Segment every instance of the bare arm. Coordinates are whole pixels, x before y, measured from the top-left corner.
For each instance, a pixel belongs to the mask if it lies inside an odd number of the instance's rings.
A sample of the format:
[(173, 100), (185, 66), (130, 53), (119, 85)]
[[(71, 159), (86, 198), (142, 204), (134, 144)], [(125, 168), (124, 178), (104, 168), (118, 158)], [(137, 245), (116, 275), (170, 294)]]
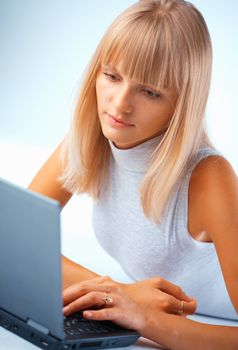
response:
[(155, 315), (149, 314), (145, 323), (142, 323), (142, 327), (139, 326), (138, 330), (143, 336), (161, 344), (173, 350), (225, 350), (236, 350), (238, 347), (238, 328), (225, 326), (209, 325), (193, 321), (186, 318), (167, 314)]
[(62, 255), (62, 265), (63, 285), (63, 290), (68, 287), (76, 283), (94, 278), (94, 277), (98, 277), (99, 275), (92, 271), (74, 262), (66, 257)]
[(194, 173), (191, 179), (190, 190), (190, 199), (192, 209), (196, 218), (196, 228), (197, 232), (206, 232), (215, 246), (225, 282), (231, 301), (238, 314), (238, 261), (237, 257), (238, 245), (238, 181), (237, 176), (228, 161), (221, 157), (210, 157), (200, 163)]
[(62, 167), (60, 159), (61, 148), (63, 143), (63, 141), (56, 149), (50, 157), (46, 162), (40, 169), (28, 187), (31, 191), (37, 192), (56, 200), (60, 203), (61, 207), (63, 208), (71, 198), (72, 194), (65, 189), (59, 181), (58, 179), (62, 172)]
[[(238, 244), (238, 182), (237, 177), (230, 164), (224, 159), (220, 157), (210, 157), (201, 162), (195, 170), (191, 179), (190, 190), (190, 204), (194, 213), (196, 218), (196, 222), (191, 220), (191, 224), (197, 233), (205, 231), (214, 243), (222, 270), (227, 289), (236, 312), (238, 312), (238, 262), (237, 258)], [(149, 314), (147, 319), (146, 326), (142, 326), (141, 332), (144, 336), (161, 343), (172, 349), (189, 350), (224, 349), (229, 350), (238, 349), (238, 328), (225, 326), (207, 325), (184, 318), (179, 318), (175, 316), (166, 314), (156, 315)], [(170, 332), (172, 336), (168, 336)]]
[[(62, 172), (62, 166), (60, 158), (62, 142), (56, 149), (50, 157), (38, 172), (28, 187), (31, 191), (37, 192), (56, 200), (59, 202), (62, 208), (66, 205), (72, 196), (72, 194), (64, 188), (58, 179)], [(98, 276), (97, 274), (70, 260), (62, 255), (63, 288), (64, 288), (74, 283), (92, 278)]]

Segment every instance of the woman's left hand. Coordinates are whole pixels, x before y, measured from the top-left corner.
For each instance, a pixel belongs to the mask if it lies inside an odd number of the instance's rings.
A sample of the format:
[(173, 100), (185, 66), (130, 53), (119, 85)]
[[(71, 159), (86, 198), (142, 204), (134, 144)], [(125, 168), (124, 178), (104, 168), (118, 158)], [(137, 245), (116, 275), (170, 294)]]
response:
[(74, 312), (81, 310), (84, 310), (83, 315), (86, 319), (101, 320), (109, 320), (113, 321), (119, 325), (130, 329), (139, 330), (143, 328), (146, 323), (146, 313), (141, 306), (132, 300), (123, 290), (119, 285), (107, 277), (99, 277), (93, 279), (74, 284), (63, 291), (63, 299), (64, 305), (63, 312), (65, 316), (69, 315)]

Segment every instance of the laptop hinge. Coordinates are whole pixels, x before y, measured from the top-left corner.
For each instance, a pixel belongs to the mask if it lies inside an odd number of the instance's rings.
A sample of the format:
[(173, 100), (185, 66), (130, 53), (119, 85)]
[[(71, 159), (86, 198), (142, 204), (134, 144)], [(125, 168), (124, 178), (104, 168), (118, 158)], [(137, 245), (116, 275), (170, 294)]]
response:
[(40, 324), (30, 319), (28, 319), (27, 324), (35, 329), (40, 332), (47, 335), (49, 334), (49, 329), (44, 326), (43, 326)]

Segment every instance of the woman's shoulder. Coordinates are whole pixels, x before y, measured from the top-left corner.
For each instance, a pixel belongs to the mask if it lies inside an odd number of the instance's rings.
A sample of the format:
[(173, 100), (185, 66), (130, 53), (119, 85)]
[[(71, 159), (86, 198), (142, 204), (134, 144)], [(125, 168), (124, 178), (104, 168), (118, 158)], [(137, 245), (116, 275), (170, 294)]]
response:
[(204, 231), (208, 232), (212, 241), (214, 241), (213, 232), (217, 231), (216, 227), (219, 225), (224, 224), (224, 220), (231, 223), (234, 221), (238, 211), (238, 181), (237, 176), (229, 161), (219, 154), (211, 154), (198, 162), (192, 172), (189, 184), (189, 227), (192, 232), (200, 232)]
[(200, 191), (206, 190), (207, 194), (214, 190), (217, 186), (221, 189), (233, 184), (237, 181), (237, 176), (231, 164), (219, 151), (212, 147), (199, 148), (188, 167), (189, 178), (189, 189), (191, 193), (191, 191), (200, 193)]
[(233, 185), (237, 182), (237, 176), (231, 164), (226, 158), (219, 154), (212, 154), (200, 160), (193, 170), (191, 175), (190, 184), (190, 189), (195, 191), (205, 189), (209, 192), (208, 193), (215, 189), (217, 187), (224, 190), (229, 187)]

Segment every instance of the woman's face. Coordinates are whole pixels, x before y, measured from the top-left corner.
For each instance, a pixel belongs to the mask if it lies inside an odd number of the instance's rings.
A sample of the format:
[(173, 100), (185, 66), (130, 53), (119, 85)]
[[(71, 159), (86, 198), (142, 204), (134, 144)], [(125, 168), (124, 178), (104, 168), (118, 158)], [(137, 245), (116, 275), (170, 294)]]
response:
[(125, 149), (133, 147), (141, 143), (158, 135), (164, 131), (168, 125), (173, 115), (176, 98), (170, 91), (156, 91), (149, 86), (142, 85), (134, 80), (129, 79), (120, 71), (120, 65), (116, 66), (106, 65), (108, 66), (102, 66), (96, 81), (96, 91), (99, 117), (103, 134), (106, 138), (111, 140), (118, 148)]

